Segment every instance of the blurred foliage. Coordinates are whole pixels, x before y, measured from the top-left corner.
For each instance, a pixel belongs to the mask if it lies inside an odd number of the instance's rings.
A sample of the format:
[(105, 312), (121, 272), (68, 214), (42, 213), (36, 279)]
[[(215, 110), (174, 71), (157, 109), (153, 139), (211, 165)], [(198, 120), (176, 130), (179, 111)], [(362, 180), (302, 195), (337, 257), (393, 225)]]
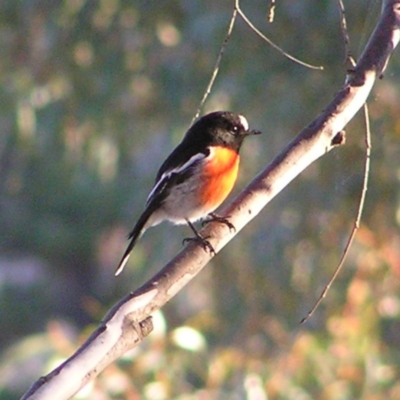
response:
[[(113, 272), (126, 243), (126, 234), (141, 211), (158, 166), (183, 135), (194, 114), (208, 82), (232, 12), (233, 1), (7, 0), (0, 1), (0, 339), (2, 354), (0, 366), (0, 400), (18, 399), (34, 380), (72, 354), (116, 300), (145, 281), (179, 250), (187, 229), (162, 225), (149, 231), (136, 247), (123, 279), (114, 279)], [(332, 273), (354, 221), (362, 183), (365, 148), (363, 118), (359, 116), (347, 126), (347, 145), (330, 153), (303, 173), (215, 258), (210, 265), (157, 315), (156, 330), (141, 347), (110, 367), (76, 399), (265, 399), (378, 400), (400, 398), (400, 192), (400, 146), (399, 57), (395, 53), (383, 80), (378, 82), (370, 99), (373, 139), (371, 178), (363, 220), (345, 267), (315, 315), (303, 326), (299, 325)], [(243, 113), (254, 127), (266, 133), (245, 144), (238, 191), (305, 125), (316, 116), (341, 85), (345, 77), (344, 52), (336, 0), (277, 0), (274, 23), (267, 24), (268, 2), (257, 0), (241, 4), (253, 23), (287, 51), (309, 63), (324, 66), (324, 71), (309, 70), (287, 60), (263, 42), (239, 18), (224, 55), (220, 73), (203, 111), (229, 109)], [(345, 1), (352, 55), (358, 57), (379, 15), (380, 1)]]

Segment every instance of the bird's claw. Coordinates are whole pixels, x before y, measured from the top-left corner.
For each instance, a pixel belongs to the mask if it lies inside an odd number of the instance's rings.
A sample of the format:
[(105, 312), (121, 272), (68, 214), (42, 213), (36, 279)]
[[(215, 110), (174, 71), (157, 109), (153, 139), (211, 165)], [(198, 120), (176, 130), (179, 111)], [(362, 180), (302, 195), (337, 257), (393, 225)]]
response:
[(235, 232), (236, 230), (235, 226), (227, 219), (231, 217), (229, 216), (225, 217), (219, 216), (220, 215), (213, 213), (211, 213), (207, 216), (210, 217), (202, 222), (202, 226), (215, 221), (216, 222), (222, 223), (226, 225), (229, 229), (231, 231)]
[(199, 234), (193, 237), (184, 238), (182, 242), (183, 246), (184, 245), (188, 242), (195, 241), (201, 244), (201, 245), (205, 251), (209, 251), (211, 255), (216, 255), (216, 253), (213, 247), (209, 241), (207, 239), (210, 237), (208, 236), (205, 238)]

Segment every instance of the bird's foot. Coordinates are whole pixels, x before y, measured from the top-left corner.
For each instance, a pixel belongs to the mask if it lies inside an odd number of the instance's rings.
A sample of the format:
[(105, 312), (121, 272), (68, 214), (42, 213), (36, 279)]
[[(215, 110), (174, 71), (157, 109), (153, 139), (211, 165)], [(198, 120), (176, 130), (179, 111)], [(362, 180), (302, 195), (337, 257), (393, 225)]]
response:
[(210, 236), (204, 237), (198, 232), (193, 224), (187, 219), (186, 220), (186, 221), (188, 225), (194, 233), (195, 237), (186, 238), (183, 240), (183, 244), (184, 244), (190, 241), (196, 241), (200, 243), (205, 251), (209, 251), (211, 255), (216, 255), (216, 253), (213, 247), (208, 240)]
[(204, 220), (202, 223), (203, 226), (211, 222), (217, 222), (225, 224), (229, 229), (229, 230), (234, 232), (236, 230), (235, 226), (227, 219), (231, 216), (224, 217), (217, 215), (219, 214), (213, 213), (209, 213), (208, 215), (208, 219)]
[(216, 255), (216, 253), (213, 247), (209, 241), (207, 240), (209, 237), (210, 236), (205, 237), (201, 236), (197, 231), (194, 237), (192, 237), (184, 238), (182, 242), (183, 246), (184, 245), (188, 242), (196, 241), (196, 242), (200, 243), (203, 248), (205, 251), (209, 251), (211, 255)]

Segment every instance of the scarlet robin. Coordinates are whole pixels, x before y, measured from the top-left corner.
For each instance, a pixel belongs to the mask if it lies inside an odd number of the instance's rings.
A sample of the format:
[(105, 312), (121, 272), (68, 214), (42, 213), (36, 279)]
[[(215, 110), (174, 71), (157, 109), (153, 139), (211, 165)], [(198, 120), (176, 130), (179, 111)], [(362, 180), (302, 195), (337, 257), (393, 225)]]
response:
[(129, 235), (130, 242), (119, 264), (115, 274), (120, 274), (127, 262), (131, 252), (137, 241), (148, 228), (167, 220), (177, 224), (187, 223), (194, 233), (196, 239), (201, 241), (204, 248), (213, 249), (209, 242), (198, 233), (192, 223), (209, 215), (212, 219), (227, 223), (232, 226), (227, 220), (216, 215), (212, 212), (224, 201), (231, 191), (237, 179), (240, 159), (239, 152), (244, 139), (248, 136), (261, 133), (258, 131), (249, 129), (249, 125), (245, 117), (225, 111), (219, 111), (210, 113), (200, 118), (189, 128), (182, 141), (167, 158), (158, 171), (154, 186), (147, 199), (144, 211)]

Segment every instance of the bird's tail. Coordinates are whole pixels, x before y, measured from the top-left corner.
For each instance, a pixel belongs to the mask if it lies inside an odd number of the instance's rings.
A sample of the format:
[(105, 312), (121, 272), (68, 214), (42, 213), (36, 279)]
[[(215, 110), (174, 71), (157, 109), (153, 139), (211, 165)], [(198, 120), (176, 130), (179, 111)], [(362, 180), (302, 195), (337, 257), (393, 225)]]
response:
[(115, 272), (115, 276), (119, 275), (123, 270), (129, 258), (131, 252), (133, 248), (139, 239), (143, 234), (147, 228), (146, 225), (152, 213), (148, 207), (141, 216), (134, 227), (130, 233), (128, 237), (130, 240), (129, 244), (122, 258), (121, 259)]

